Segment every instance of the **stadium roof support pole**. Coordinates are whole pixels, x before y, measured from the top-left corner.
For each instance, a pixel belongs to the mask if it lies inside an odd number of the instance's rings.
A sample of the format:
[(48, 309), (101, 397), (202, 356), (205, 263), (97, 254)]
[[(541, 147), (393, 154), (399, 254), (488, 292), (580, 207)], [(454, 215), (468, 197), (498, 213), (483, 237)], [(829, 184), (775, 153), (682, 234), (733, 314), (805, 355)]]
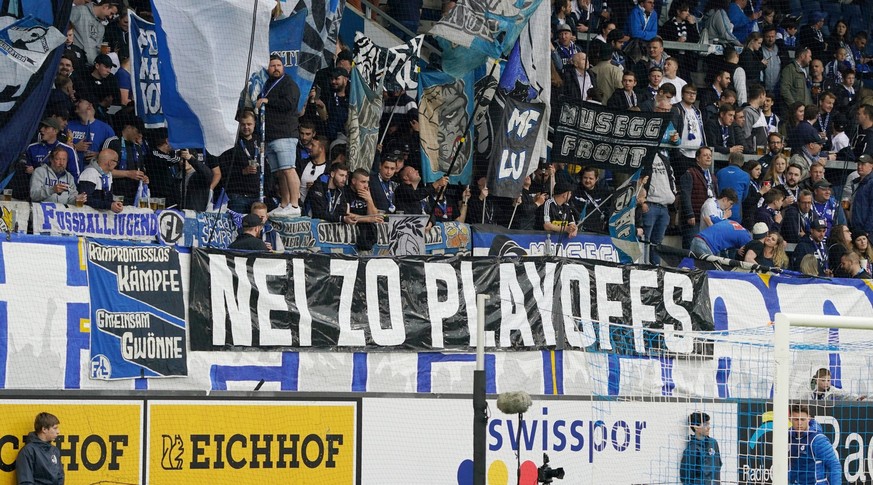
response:
[(777, 313), (775, 317), (774, 348), (775, 370), (773, 405), (773, 436), (772, 485), (788, 485), (789, 420), (789, 384), (791, 365), (790, 340), (790, 330), (791, 326), (801, 327), (873, 330), (873, 318)]

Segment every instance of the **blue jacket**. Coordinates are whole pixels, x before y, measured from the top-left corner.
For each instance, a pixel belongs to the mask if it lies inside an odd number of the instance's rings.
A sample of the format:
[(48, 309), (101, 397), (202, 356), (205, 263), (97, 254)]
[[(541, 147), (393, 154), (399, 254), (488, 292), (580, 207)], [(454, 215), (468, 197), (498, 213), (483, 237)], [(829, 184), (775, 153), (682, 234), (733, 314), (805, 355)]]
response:
[(718, 443), (714, 438), (708, 436), (699, 440), (695, 435), (690, 435), (680, 463), (680, 480), (683, 485), (708, 485), (720, 482), (720, 472), (722, 465)]
[(658, 14), (654, 11), (650, 14), (647, 22), (643, 7), (636, 7), (631, 12), (628, 19), (628, 31), (631, 38), (636, 39), (640, 39), (648, 41), (657, 36), (658, 24)]
[(751, 32), (755, 22), (749, 19), (747, 15), (743, 11), (734, 1), (729, 5), (728, 16), (733, 26), (733, 34), (739, 41), (744, 43)]
[(814, 420), (810, 420), (808, 432), (797, 432), (792, 430), (790, 434), (789, 465), (789, 483), (800, 485), (833, 485), (842, 483), (842, 468), (839, 460), (830, 442), (822, 432), (820, 425)]
[(732, 188), (736, 191), (738, 198), (738, 202), (732, 207), (730, 219), (742, 224), (743, 217), (742, 210), (742, 203), (746, 198), (749, 192), (750, 184), (750, 178), (749, 174), (736, 165), (730, 165), (716, 172), (716, 178), (720, 189)]
[(873, 183), (870, 182), (873, 176), (869, 175), (861, 179), (855, 191), (851, 214), (851, 227), (856, 230), (860, 229), (873, 234)]

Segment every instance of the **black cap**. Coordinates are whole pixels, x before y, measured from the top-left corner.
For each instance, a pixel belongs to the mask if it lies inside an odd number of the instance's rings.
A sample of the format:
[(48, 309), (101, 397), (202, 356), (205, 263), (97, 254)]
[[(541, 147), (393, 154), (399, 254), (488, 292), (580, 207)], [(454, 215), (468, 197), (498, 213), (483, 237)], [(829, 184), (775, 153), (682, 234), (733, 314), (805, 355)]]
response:
[(383, 159), (386, 160), (400, 160), (403, 158), (403, 154), (400, 150), (396, 149), (394, 150), (388, 151), (383, 155)]
[(572, 184), (566, 181), (561, 180), (556, 183), (553, 195), (558, 196), (556, 195), (562, 194), (566, 192), (571, 192), (574, 188)]
[(345, 61), (352, 62), (353, 60), (353, 54), (350, 50), (346, 49), (343, 49), (337, 54), (336, 61)]
[(243, 217), (242, 224), (242, 228), (250, 228), (264, 225), (261, 219), (258, 215), (254, 214), (248, 214)]
[(828, 227), (827, 221), (824, 219), (813, 219), (810, 225), (811, 229), (822, 230), (826, 230)]
[(51, 117), (46, 117), (39, 123), (42, 125), (53, 128), (59, 132), (61, 132), (61, 126), (59, 122), (55, 119)]
[(94, 65), (100, 64), (110, 68), (117, 67), (109, 56), (105, 54), (99, 54), (95, 59)]
[(338, 68), (334, 68), (331, 72), (331, 77), (332, 79), (337, 78), (341, 76), (346, 76), (344, 77), (349, 78), (349, 72), (345, 69), (337, 67)]
[(823, 179), (818, 181), (813, 184), (813, 190), (821, 188), (829, 188), (833, 185), (826, 180), (827, 179)]
[(618, 29), (614, 29), (607, 34), (607, 41), (610, 42), (618, 41), (623, 39), (626, 35), (624, 32)]

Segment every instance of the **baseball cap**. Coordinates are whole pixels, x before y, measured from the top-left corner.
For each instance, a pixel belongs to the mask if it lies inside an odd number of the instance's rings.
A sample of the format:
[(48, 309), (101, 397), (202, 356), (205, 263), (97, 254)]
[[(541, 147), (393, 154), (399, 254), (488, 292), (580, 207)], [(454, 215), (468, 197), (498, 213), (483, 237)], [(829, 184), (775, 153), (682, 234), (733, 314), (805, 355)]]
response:
[(120, 1), (116, 0), (92, 0), (92, 4), (99, 6), (104, 5), (114, 5), (118, 6)]
[(399, 160), (403, 158), (403, 154), (401, 150), (397, 149), (386, 152), (383, 156), (383, 159), (388, 160)]
[(341, 76), (349, 77), (349, 73), (346, 69), (337, 67), (338, 68), (334, 68), (331, 72), (331, 78), (337, 78)]
[(824, 140), (820, 136), (818, 133), (806, 132), (802, 142), (803, 144), (814, 143), (823, 144)]
[(826, 230), (828, 226), (827, 221), (823, 219), (813, 219), (810, 225), (811, 229), (822, 230)]
[(766, 223), (762, 222), (757, 222), (753, 227), (752, 234), (754, 239), (761, 239), (768, 233), (769, 229)]
[(820, 11), (816, 11), (811, 13), (810, 14), (810, 25), (815, 24), (826, 19), (826, 15), (824, 12)]
[(243, 217), (242, 224), (242, 228), (250, 228), (264, 225), (261, 219), (258, 215), (254, 214), (248, 214)]
[(556, 30), (557, 33), (564, 32), (562, 31), (572, 32), (571, 28), (568, 24), (564, 23), (566, 24), (560, 24)]
[(821, 188), (829, 188), (833, 185), (826, 180), (827, 179), (823, 179), (818, 181), (813, 184), (813, 190)]
[(51, 117), (46, 117), (39, 123), (42, 125), (53, 128), (59, 132), (62, 131), (60, 124), (57, 120)]
[(99, 54), (95, 59), (94, 63), (95, 65), (99, 64), (103, 65), (107, 67), (117, 67), (109, 56), (105, 54)]
[(858, 157), (857, 162), (858, 163), (868, 163), (873, 164), (873, 156), (867, 154), (863, 154)]
[(557, 181), (554, 192), (554, 195), (558, 195), (567, 192), (571, 192), (573, 189), (573, 185), (566, 181)]

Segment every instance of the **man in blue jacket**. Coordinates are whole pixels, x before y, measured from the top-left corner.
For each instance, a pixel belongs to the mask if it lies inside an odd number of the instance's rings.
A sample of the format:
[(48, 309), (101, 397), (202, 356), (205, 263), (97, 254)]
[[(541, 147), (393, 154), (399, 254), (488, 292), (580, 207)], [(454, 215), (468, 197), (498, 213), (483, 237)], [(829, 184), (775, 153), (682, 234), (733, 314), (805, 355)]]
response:
[(689, 425), (694, 434), (690, 435), (680, 463), (680, 480), (683, 485), (708, 485), (720, 483), (720, 472), (722, 465), (718, 442), (710, 436), (710, 417), (707, 413), (695, 412), (689, 416)]
[(800, 485), (833, 485), (842, 483), (842, 472), (840, 463), (832, 445), (822, 431), (821, 427), (814, 419), (810, 419), (808, 406), (797, 404), (790, 407), (790, 416), (791, 425), (789, 447), (789, 483)]

